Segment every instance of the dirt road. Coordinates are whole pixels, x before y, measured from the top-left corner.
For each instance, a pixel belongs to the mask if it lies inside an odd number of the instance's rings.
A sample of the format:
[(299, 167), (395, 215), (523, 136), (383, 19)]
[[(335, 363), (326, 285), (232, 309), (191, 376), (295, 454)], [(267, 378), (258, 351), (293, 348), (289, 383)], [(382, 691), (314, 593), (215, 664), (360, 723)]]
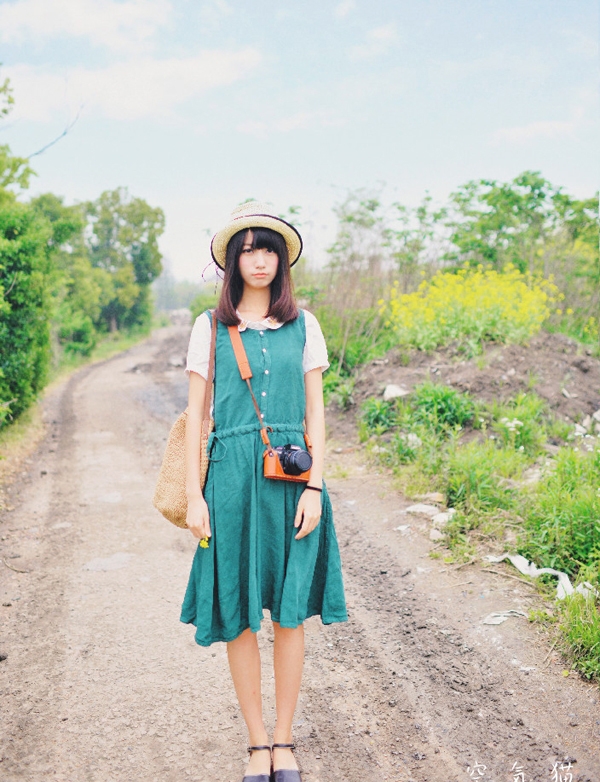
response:
[[(243, 771), (246, 739), (229, 680), (225, 647), (197, 648), (191, 628), (178, 623), (179, 608), (195, 546), (192, 537), (162, 521), (149, 502), (168, 427), (185, 402), (185, 378), (173, 359), (184, 352), (188, 330), (173, 326), (119, 357), (81, 371), (46, 399), (47, 437), (14, 486), (0, 524), (0, 657), (1, 708), (0, 771), (1, 780), (84, 782), (172, 781), (239, 782)], [(337, 440), (332, 430), (328, 481), (334, 503), (351, 615), (348, 624), (323, 628), (317, 619), (307, 622), (307, 665), (295, 733), (306, 782), (406, 782), (503, 781), (600, 780), (600, 699), (598, 690), (564, 671), (564, 664), (527, 620), (516, 617), (496, 627), (480, 622), (491, 610), (527, 609), (538, 602), (534, 589), (515, 578), (481, 572), (477, 566), (453, 569), (427, 557), (431, 544), (419, 521), (401, 514), (409, 503), (389, 489), (386, 477), (369, 472), (350, 443)], [(262, 635), (267, 713), (272, 718), (273, 694), (269, 672), (271, 637), (266, 621)]]

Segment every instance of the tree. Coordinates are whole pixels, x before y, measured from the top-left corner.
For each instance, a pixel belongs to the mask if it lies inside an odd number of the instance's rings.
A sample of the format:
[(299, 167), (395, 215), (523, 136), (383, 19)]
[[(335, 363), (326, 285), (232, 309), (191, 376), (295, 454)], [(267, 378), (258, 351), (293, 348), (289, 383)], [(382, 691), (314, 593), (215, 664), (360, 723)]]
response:
[(65, 206), (61, 197), (48, 193), (31, 200), (32, 207), (49, 222), (51, 230), (46, 249), (49, 256), (51, 272), (50, 279), (52, 302), (52, 315), (51, 330), (54, 338), (67, 352), (89, 355), (96, 343), (96, 325), (100, 318), (104, 292), (107, 286), (102, 284), (100, 277), (106, 274), (103, 270), (92, 268), (84, 238), (85, 216), (81, 206)]
[(10, 112), (14, 103), (14, 99), (12, 95), (12, 90), (9, 79), (6, 77), (0, 85), (0, 119), (5, 118)]
[(446, 208), (435, 210), (432, 205), (434, 199), (427, 193), (419, 206), (414, 209), (410, 209), (399, 203), (393, 204), (395, 219), (385, 231), (386, 241), (397, 269), (403, 291), (413, 290), (420, 281), (419, 273), (427, 263), (431, 263), (437, 259), (441, 238), (440, 231), (443, 221), (447, 216)]
[(451, 238), (454, 248), (446, 254), (445, 259), (460, 263), (467, 261), (470, 265), (484, 264), (500, 270), (510, 263), (514, 265), (521, 271), (542, 271), (543, 245), (564, 223), (565, 215), (572, 202), (560, 189), (553, 186), (537, 172), (527, 171), (506, 184), (491, 180), (469, 181), (450, 196), (451, 206), (454, 210), (454, 217), (446, 223), (452, 231)]
[(162, 269), (162, 257), (158, 247), (158, 238), (164, 230), (164, 214), (160, 208), (153, 208), (143, 199), (130, 197), (126, 189), (121, 188), (104, 192), (97, 201), (86, 204), (85, 211), (87, 219), (86, 242), (92, 266), (105, 272), (110, 276), (113, 289), (102, 309), (102, 316), (108, 329), (114, 330), (123, 326), (148, 326), (151, 315), (149, 286), (159, 275)]
[[(6, 200), (10, 200), (15, 196), (6, 188), (14, 186), (25, 190), (28, 186), (30, 176), (35, 172), (29, 167), (27, 158), (22, 158), (12, 155), (8, 145), (0, 145), (0, 204)], [(0, 84), (0, 120), (4, 119), (11, 111), (14, 101), (9, 79), (5, 79)]]

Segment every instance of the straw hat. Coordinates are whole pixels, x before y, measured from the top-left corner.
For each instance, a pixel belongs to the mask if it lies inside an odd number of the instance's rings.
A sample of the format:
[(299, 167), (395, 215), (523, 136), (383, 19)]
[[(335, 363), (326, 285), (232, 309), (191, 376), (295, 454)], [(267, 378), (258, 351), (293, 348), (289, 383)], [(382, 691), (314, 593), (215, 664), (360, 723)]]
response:
[(271, 214), (272, 208), (267, 204), (256, 201), (252, 201), (240, 205), (233, 210), (230, 222), (222, 229), (216, 233), (211, 242), (211, 253), (215, 262), (221, 269), (225, 268), (227, 246), (231, 238), (240, 230), (263, 227), (276, 231), (282, 235), (287, 245), (290, 267), (300, 258), (303, 246), (301, 236), (295, 228), (284, 220)]

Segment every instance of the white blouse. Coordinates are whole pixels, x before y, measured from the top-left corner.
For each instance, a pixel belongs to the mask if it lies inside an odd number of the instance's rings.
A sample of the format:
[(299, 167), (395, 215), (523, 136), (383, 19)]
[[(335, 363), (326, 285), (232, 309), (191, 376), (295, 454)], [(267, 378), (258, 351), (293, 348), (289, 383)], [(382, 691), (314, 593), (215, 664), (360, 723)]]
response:
[[(208, 374), (208, 368), (210, 349), (211, 327), (211, 321), (206, 313), (202, 313), (195, 321), (190, 338), (187, 357), (186, 374), (192, 371), (197, 373), (206, 379)], [(301, 310), (304, 312), (306, 329), (306, 340), (303, 355), (303, 372), (306, 373), (317, 367), (324, 371), (329, 367), (326, 343), (319, 322), (313, 314), (306, 310)], [(257, 330), (264, 329), (277, 329), (284, 325), (271, 318), (267, 318), (259, 322), (247, 321), (243, 319), (238, 327), (240, 332), (248, 328)]]

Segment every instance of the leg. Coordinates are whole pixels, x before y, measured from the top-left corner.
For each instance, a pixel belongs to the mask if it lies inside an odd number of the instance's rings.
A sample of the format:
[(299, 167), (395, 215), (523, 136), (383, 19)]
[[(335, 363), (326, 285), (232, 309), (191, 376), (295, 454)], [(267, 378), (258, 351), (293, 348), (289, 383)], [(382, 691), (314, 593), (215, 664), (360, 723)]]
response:
[[(276, 725), (274, 731), (274, 743), (292, 743), (292, 723), (301, 683), (304, 659), (304, 631), (303, 624), (293, 629), (283, 628), (277, 623), (273, 621), (274, 635), (274, 663), (276, 706)], [(291, 750), (285, 749), (276, 749), (273, 753), (273, 759), (274, 769), (296, 769), (297, 765)]]
[[(265, 745), (269, 744), (267, 733), (264, 726), (262, 710), (261, 679), (261, 663), (256, 634), (247, 629), (233, 641), (227, 644), (228, 659), (233, 682), (242, 713), (248, 729), (250, 745)], [(270, 774), (270, 753), (266, 751), (252, 753), (246, 773), (249, 775)]]

